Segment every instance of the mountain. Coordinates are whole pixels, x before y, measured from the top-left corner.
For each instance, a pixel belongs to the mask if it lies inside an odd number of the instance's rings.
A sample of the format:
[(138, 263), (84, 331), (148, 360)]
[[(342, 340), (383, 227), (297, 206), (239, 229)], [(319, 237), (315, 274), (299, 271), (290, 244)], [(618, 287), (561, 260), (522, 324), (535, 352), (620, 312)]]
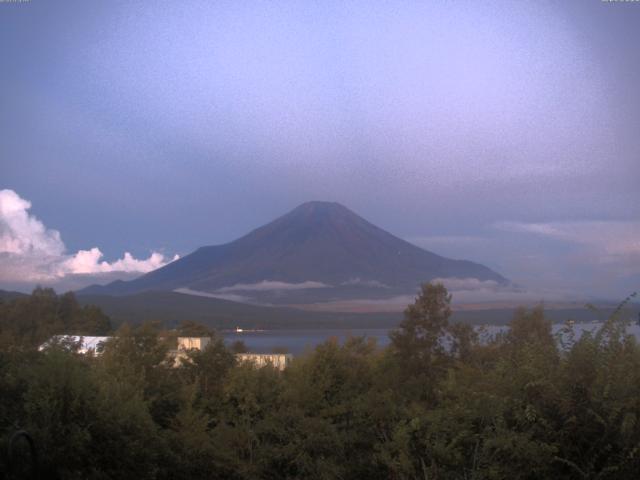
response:
[(0, 290), (0, 300), (6, 301), (10, 301), (18, 298), (27, 297), (27, 294), (22, 293), (13, 291)]
[(414, 292), (420, 283), (437, 278), (470, 278), (493, 281), (499, 284), (508, 284), (507, 279), (481, 264), (463, 260), (455, 260), (443, 257), (415, 246), (377, 227), (338, 203), (320, 202), (309, 202), (299, 206), (287, 214), (228, 244), (203, 247), (180, 259), (131, 281), (117, 281), (104, 286), (90, 286), (79, 293), (86, 294), (126, 295), (150, 290), (161, 291), (184, 289), (201, 292), (226, 293), (234, 292), (261, 301), (286, 298), (291, 303), (343, 298), (350, 295), (381, 296), (403, 292)]

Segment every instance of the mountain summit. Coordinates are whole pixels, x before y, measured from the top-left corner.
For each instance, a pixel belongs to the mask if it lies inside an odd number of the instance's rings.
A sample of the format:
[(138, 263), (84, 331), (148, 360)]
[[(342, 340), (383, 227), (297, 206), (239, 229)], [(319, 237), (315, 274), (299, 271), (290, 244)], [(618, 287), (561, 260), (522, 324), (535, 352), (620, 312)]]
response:
[(506, 279), (483, 265), (464, 260), (452, 260), (417, 247), (377, 227), (338, 203), (313, 201), (302, 204), (290, 212), (234, 241), (223, 245), (203, 247), (188, 255), (159, 269), (127, 282), (115, 282), (103, 287), (92, 286), (81, 292), (117, 295), (135, 293), (147, 290), (173, 290), (183, 288), (201, 292), (244, 291), (263, 292), (267, 290), (292, 290), (322, 289), (333, 292), (333, 297), (340, 297), (335, 291), (363, 288), (390, 292), (414, 292), (420, 283), (437, 278), (469, 278), (506, 284)]

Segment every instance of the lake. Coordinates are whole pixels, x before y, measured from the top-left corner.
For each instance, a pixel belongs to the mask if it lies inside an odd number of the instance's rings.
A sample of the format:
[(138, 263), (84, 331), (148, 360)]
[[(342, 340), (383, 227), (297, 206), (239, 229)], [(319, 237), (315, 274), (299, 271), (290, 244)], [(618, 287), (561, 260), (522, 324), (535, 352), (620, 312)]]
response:
[[(239, 333), (234, 331), (222, 332), (225, 342), (229, 345), (235, 341), (239, 340), (243, 341), (250, 352), (259, 353), (269, 353), (279, 349), (283, 349), (292, 354), (300, 354), (312, 349), (331, 338), (335, 338), (341, 343), (350, 336), (365, 336), (369, 338), (374, 338), (379, 346), (385, 346), (389, 344), (388, 329), (370, 328), (372, 329), (295, 329), (252, 331), (247, 331)], [(594, 331), (602, 324), (596, 323), (575, 323), (574, 329), (576, 340), (586, 331)], [(487, 339), (499, 332), (506, 330), (505, 326), (486, 326), (479, 332), (482, 338)], [(640, 326), (633, 324), (626, 330), (640, 340)], [(565, 325), (555, 323), (551, 329), (556, 333)]]

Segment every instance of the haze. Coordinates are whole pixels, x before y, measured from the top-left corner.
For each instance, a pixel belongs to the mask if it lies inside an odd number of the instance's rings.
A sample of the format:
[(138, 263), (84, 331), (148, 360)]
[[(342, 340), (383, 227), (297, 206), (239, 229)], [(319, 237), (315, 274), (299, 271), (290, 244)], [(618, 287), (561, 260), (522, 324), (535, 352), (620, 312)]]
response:
[(640, 92), (640, 3), (588, 1), (484, 2), (166, 2), (0, 2), (0, 191), (0, 288), (30, 289), (36, 282), (77, 287), (70, 277), (130, 278), (203, 246), (228, 242), (309, 200), (337, 201), (390, 232), (441, 255), (480, 262), (541, 297), (558, 293), (621, 299), (640, 285)]

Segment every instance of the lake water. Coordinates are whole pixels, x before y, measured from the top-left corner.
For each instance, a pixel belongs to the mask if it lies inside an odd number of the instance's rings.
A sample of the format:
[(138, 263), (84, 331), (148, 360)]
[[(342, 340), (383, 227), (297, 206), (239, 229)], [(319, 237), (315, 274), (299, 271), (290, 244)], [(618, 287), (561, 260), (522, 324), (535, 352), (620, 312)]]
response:
[[(385, 346), (389, 344), (388, 329), (330, 329), (308, 330), (303, 329), (297, 330), (275, 330), (236, 332), (223, 332), (223, 336), (227, 345), (239, 340), (243, 341), (250, 352), (259, 353), (269, 353), (279, 349), (283, 349), (292, 354), (300, 354), (312, 349), (331, 338), (335, 338), (341, 343), (350, 336), (365, 336), (369, 338), (374, 338), (379, 346)], [(580, 337), (583, 332), (597, 330), (601, 324), (593, 323), (575, 323), (574, 328), (576, 340)], [(479, 332), (482, 338), (486, 339), (507, 328), (502, 326), (486, 326)], [(640, 340), (640, 326), (633, 324), (626, 330)], [(565, 325), (557, 324), (553, 326), (553, 332), (557, 333)]]

